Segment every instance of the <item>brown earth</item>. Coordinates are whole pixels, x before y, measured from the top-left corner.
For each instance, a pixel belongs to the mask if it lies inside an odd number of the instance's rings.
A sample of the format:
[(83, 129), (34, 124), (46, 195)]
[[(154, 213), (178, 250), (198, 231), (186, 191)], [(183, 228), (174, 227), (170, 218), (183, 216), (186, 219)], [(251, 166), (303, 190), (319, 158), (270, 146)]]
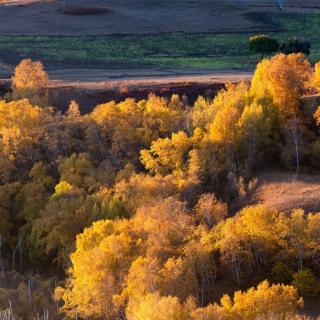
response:
[[(260, 14), (280, 12), (277, 6), (277, 0), (163, 0), (92, 0), (88, 2), (77, 0), (0, 0), (0, 18), (1, 24), (0, 35), (96, 35), (119, 34), (148, 34), (166, 32), (232, 32), (274, 30), (275, 26), (269, 25)], [(285, 11), (292, 12), (309, 11), (320, 7), (319, 0), (285, 0)], [(262, 18), (252, 19), (257, 16)]]

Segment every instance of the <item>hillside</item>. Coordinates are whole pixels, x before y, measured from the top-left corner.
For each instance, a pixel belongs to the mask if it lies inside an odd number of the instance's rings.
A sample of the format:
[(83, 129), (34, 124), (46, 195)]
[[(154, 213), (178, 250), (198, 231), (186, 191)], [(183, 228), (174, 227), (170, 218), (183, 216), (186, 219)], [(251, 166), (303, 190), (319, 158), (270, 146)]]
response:
[(278, 171), (274, 172), (268, 172), (260, 173), (257, 177), (257, 182), (255, 188), (250, 192), (241, 200), (237, 199), (233, 204), (233, 209), (238, 209), (246, 205), (263, 204), (271, 208), (286, 212), (289, 212), (294, 209), (302, 208), (307, 212), (318, 212), (320, 209), (319, 199), (320, 193), (320, 174), (314, 174), (310, 175), (306, 174), (298, 176), (294, 173), (286, 173)]
[[(181, 0), (177, 1), (167, 0), (162, 1), (148, 0), (95, 0), (85, 3), (79, 0), (0, 0), (0, 77), (8, 77), (17, 63), (25, 58), (41, 60), (49, 71), (56, 70), (78, 69), (123, 70), (125, 74), (133, 70), (149, 69), (154, 73), (165, 71), (171, 73), (178, 69), (191, 73), (195, 70), (202, 72), (240, 70), (252, 71), (261, 57), (251, 53), (248, 47), (248, 38), (255, 34), (264, 33), (276, 38), (280, 43), (294, 37), (305, 37), (312, 45), (310, 60), (313, 64), (320, 59), (320, 41), (318, 36), (320, 21), (320, 6), (318, 0), (285, 0), (283, 9), (279, 10), (277, 0)], [(62, 79), (71, 73), (66, 71)]]
[[(160, 1), (148, 0), (94, 0), (85, 4), (78, 0), (15, 0), (2, 0), (0, 9), (1, 35), (99, 35), (122, 34), (148, 34), (166, 32), (243, 32), (269, 30), (277, 30), (278, 26), (270, 20), (270, 16), (279, 12), (276, 0), (181, 0), (177, 1), (167, 0)], [(317, 0), (286, 0), (284, 11), (292, 13), (303, 13), (313, 11), (320, 5)]]

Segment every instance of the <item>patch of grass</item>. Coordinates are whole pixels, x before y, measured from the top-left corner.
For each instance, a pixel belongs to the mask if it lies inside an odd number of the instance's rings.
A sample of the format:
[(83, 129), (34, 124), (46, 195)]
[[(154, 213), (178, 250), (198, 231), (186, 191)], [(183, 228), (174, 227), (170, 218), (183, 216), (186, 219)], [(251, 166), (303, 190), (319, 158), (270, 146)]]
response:
[[(92, 36), (70, 37), (40, 36), (0, 36), (0, 58), (4, 63), (14, 65), (25, 57), (42, 60), (48, 68), (108, 68), (112, 69), (123, 68), (173, 68), (196, 69), (252, 69), (259, 60), (258, 56), (251, 54), (248, 47), (248, 39), (253, 33), (191, 34), (185, 34), (181, 33), (134, 36)], [(304, 36), (312, 43), (312, 53), (310, 57), (312, 63), (320, 59), (320, 40), (319, 36), (320, 26), (320, 13), (291, 13), (278, 13), (265, 17), (277, 27), (278, 32), (267, 32), (280, 41), (284, 41), (291, 37)]]
[(211, 64), (216, 65), (218, 60), (230, 57), (248, 55), (247, 42), (247, 35), (240, 35), (184, 34), (167, 34), (165, 35), (131, 36), (97, 36), (75, 37), (48, 37), (38, 36), (14, 37), (4, 36), (0, 37), (0, 56), (5, 62), (13, 64), (26, 57), (43, 60), (49, 66), (59, 65), (89, 67), (123, 67), (123, 65), (163, 67), (184, 65), (206, 67)]

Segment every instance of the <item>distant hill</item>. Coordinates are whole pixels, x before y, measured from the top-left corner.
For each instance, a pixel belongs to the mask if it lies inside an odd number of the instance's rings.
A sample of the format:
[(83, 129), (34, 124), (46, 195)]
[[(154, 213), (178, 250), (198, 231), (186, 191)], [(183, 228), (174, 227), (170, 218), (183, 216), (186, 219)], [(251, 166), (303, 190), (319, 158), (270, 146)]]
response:
[[(276, 31), (276, 26), (269, 22), (268, 16), (279, 12), (278, 0), (147, 0), (94, 0), (85, 2), (80, 0), (0, 0), (0, 18), (1, 24), (0, 35), (99, 35), (122, 34), (147, 34), (167, 32), (241, 32)], [(312, 12), (320, 8), (320, 0), (284, 0), (285, 5), (283, 11), (298, 13)]]

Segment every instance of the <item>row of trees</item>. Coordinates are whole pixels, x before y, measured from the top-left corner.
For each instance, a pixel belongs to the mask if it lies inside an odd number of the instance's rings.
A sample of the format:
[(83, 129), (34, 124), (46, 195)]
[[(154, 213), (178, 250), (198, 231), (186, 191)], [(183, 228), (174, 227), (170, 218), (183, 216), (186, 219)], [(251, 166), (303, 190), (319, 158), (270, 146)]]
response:
[(309, 55), (311, 51), (311, 46), (310, 42), (303, 38), (293, 38), (288, 40), (288, 41), (281, 44), (275, 39), (269, 36), (265, 35), (255, 35), (250, 38), (249, 45), (250, 50), (257, 54), (260, 54), (263, 58), (265, 55), (274, 53), (279, 51), (285, 54), (300, 53), (304, 54)]
[[(273, 167), (300, 171), (316, 169), (320, 167), (319, 111), (304, 109), (300, 98), (312, 90), (319, 89), (320, 69), (318, 64), (314, 70), (302, 54), (281, 54), (258, 64), (252, 83), (229, 84), (211, 100), (201, 96), (191, 107), (186, 99), (175, 95), (168, 99), (151, 95), (144, 100), (127, 99), (119, 103), (113, 101), (97, 106), (90, 114), (82, 115), (78, 104), (73, 101), (65, 115), (47, 105), (46, 92), (47, 76), (41, 63), (25, 60), (17, 68), (13, 80), (13, 94), (0, 102), (0, 270), (5, 275), (0, 285), (9, 289), (8, 276), (16, 271), (26, 274), (30, 271), (42, 272), (48, 268), (57, 275), (70, 269), (65, 284), (55, 291), (57, 301), (50, 310), (60, 309), (70, 316), (105, 318), (150, 319), (167, 305), (184, 319), (211, 319), (214, 315), (229, 316), (247, 302), (239, 302), (265, 293), (273, 301), (272, 294), (294, 301), (289, 306), (298, 306), (297, 292), (290, 286), (293, 282), (302, 295), (318, 295), (305, 284), (312, 283), (311, 287), (318, 288), (313, 272), (318, 271), (318, 214), (305, 215), (300, 210), (288, 215), (260, 206), (246, 208), (230, 219), (228, 205), (235, 197), (242, 197), (252, 188), (255, 171)], [(227, 298), (219, 305), (212, 303), (219, 298), (219, 285), (233, 279), (231, 288), (254, 286), (266, 278), (275, 282), (286, 282), (288, 286), (274, 286), (264, 283), (256, 289), (236, 295), (233, 300)], [(10, 295), (15, 297), (18, 288), (28, 288), (27, 276), (21, 286), (11, 285)], [(26, 306), (33, 319), (36, 306), (30, 299)], [(284, 313), (293, 311), (282, 304)], [(180, 319), (167, 315), (162, 319)], [(45, 288), (55, 286), (53, 280)], [(6, 300), (5, 290), (0, 299)], [(262, 313), (257, 311), (250, 319)]]

